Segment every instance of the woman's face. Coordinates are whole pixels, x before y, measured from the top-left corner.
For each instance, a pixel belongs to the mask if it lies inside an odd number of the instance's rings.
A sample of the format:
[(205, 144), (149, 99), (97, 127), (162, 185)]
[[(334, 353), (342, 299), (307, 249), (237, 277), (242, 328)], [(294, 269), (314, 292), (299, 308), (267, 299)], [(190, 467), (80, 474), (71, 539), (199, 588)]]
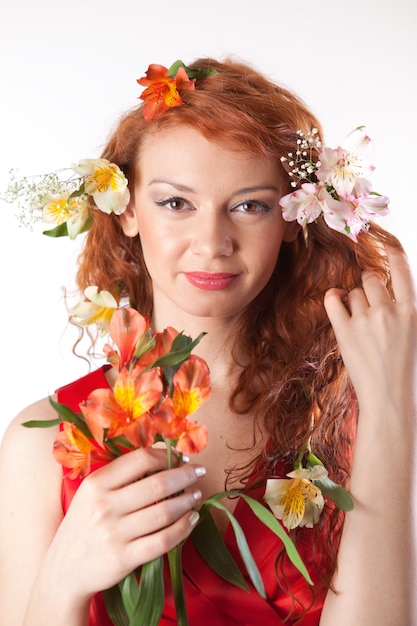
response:
[(238, 315), (266, 285), (275, 267), (282, 240), (294, 229), (283, 220), (278, 202), (283, 194), (278, 164), (273, 161), (228, 150), (221, 144), (209, 141), (188, 125), (161, 130), (145, 139), (136, 173), (136, 183), (128, 209), (121, 219), (124, 232), (129, 236), (140, 235), (145, 261), (152, 280), (156, 318), (163, 324), (174, 324), (174, 319), (182, 319), (184, 315), (229, 318)]

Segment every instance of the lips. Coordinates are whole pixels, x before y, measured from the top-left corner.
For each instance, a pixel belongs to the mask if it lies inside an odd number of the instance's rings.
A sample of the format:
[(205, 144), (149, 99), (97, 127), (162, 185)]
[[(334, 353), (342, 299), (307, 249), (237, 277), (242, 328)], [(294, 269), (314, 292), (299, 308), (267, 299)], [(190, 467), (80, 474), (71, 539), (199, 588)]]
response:
[(191, 284), (196, 287), (203, 290), (221, 290), (231, 286), (239, 274), (227, 273), (213, 273), (197, 271), (192, 272), (186, 272), (185, 276), (190, 283)]

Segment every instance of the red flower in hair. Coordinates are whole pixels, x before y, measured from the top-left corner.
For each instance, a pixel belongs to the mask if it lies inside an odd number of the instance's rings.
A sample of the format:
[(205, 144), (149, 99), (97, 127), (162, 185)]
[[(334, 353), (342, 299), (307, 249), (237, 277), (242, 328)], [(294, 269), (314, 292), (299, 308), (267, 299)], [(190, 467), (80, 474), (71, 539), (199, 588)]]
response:
[(179, 67), (174, 77), (169, 76), (169, 71), (166, 67), (156, 64), (150, 64), (146, 73), (146, 76), (137, 80), (139, 84), (146, 87), (140, 97), (144, 102), (144, 107), (143, 112), (145, 120), (149, 121), (156, 119), (172, 107), (181, 106), (183, 102), (179, 94), (179, 90), (193, 90), (195, 86), (194, 81), (189, 79), (184, 67)]

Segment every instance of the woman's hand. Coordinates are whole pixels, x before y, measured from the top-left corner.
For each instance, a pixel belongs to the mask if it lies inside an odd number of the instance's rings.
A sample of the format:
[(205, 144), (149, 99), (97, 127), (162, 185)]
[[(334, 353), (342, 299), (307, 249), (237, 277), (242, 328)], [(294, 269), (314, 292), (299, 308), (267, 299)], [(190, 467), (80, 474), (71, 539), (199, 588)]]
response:
[(333, 584), (338, 594), (329, 591), (320, 623), (324, 626), (363, 624), (386, 626), (397, 624), (416, 624), (417, 612), (415, 585), (417, 536), (416, 529), (417, 476), (415, 462), (417, 447), (417, 317), (415, 292), (406, 257), (397, 251), (388, 250), (394, 300), (375, 272), (363, 272), (362, 286), (349, 292), (333, 289), (326, 294), (325, 305), (358, 400), (360, 413), (349, 488), (354, 500), (354, 509), (347, 513), (338, 555), (337, 571)]
[(382, 405), (388, 404), (397, 412), (403, 415), (416, 410), (417, 366), (417, 323), (416, 296), (412, 278), (406, 256), (400, 252), (390, 249), (387, 254), (391, 270), (392, 285), (395, 297), (393, 300), (380, 278), (373, 272), (364, 272), (362, 278), (362, 288), (357, 288), (347, 293), (343, 290), (331, 289), (325, 296), (325, 307), (335, 332), (342, 356), (355, 390), (361, 411), (370, 409), (376, 406), (378, 399)]
[(137, 567), (165, 553), (187, 537), (198, 519), (198, 514), (193, 510), (202, 495), (195, 483), (206, 472), (202, 467), (187, 463), (168, 471), (166, 449), (139, 449), (120, 457), (88, 476), (79, 487), (48, 552), (44, 566), (57, 583), (57, 577), (67, 590), (71, 589), (74, 596), (85, 597), (116, 584)]

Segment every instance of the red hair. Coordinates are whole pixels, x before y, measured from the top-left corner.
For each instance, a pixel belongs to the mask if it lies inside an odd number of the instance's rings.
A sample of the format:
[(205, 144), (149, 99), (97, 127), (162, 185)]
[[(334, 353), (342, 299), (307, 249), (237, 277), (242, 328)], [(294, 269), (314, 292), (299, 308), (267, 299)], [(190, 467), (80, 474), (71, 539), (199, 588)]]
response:
[[(375, 224), (360, 234), (358, 243), (331, 229), (320, 218), (310, 226), (307, 246), (301, 231), (294, 243), (283, 243), (276, 268), (268, 284), (243, 313), (230, 340), (236, 361), (242, 365), (240, 378), (230, 397), (231, 408), (237, 413), (255, 411), (256, 421), (268, 435), (269, 445), (264, 451), (265, 469), (263, 479), (277, 461), (284, 459), (290, 465), (311, 434), (314, 453), (324, 462), (332, 479), (345, 486), (349, 478), (356, 417), (356, 400), (323, 304), (324, 294), (332, 287), (350, 289), (361, 284), (361, 272), (366, 269), (376, 270), (389, 287), (389, 272), (384, 248), (387, 244), (401, 250), (399, 241)], [(197, 129), (208, 139), (220, 142), (229, 148), (280, 161), (280, 157), (296, 149), (297, 130), (309, 131), (316, 127), (322, 137), (320, 123), (300, 99), (286, 89), (272, 83), (252, 68), (240, 63), (200, 59), (190, 66), (216, 69), (218, 73), (197, 81), (196, 90), (180, 93), (185, 105), (170, 109), (157, 120), (146, 123), (140, 106), (123, 116), (102, 155), (119, 166), (127, 177), (132, 188), (144, 138), (149, 134), (174, 125), (185, 124)], [(143, 314), (150, 315), (152, 307), (151, 283), (143, 258), (139, 237), (129, 238), (124, 235), (117, 217), (95, 211), (92, 225), (87, 237), (78, 272), (78, 283), (81, 289), (93, 284), (112, 292), (120, 292)], [(327, 531), (317, 526), (317, 566), (322, 568), (321, 577), (327, 587), (334, 572), (344, 513), (330, 506), (323, 518)], [(282, 180), (288, 181), (288, 192), (292, 191), (288, 175), (282, 168)], [(252, 468), (240, 468), (240, 473), (249, 476)]]

